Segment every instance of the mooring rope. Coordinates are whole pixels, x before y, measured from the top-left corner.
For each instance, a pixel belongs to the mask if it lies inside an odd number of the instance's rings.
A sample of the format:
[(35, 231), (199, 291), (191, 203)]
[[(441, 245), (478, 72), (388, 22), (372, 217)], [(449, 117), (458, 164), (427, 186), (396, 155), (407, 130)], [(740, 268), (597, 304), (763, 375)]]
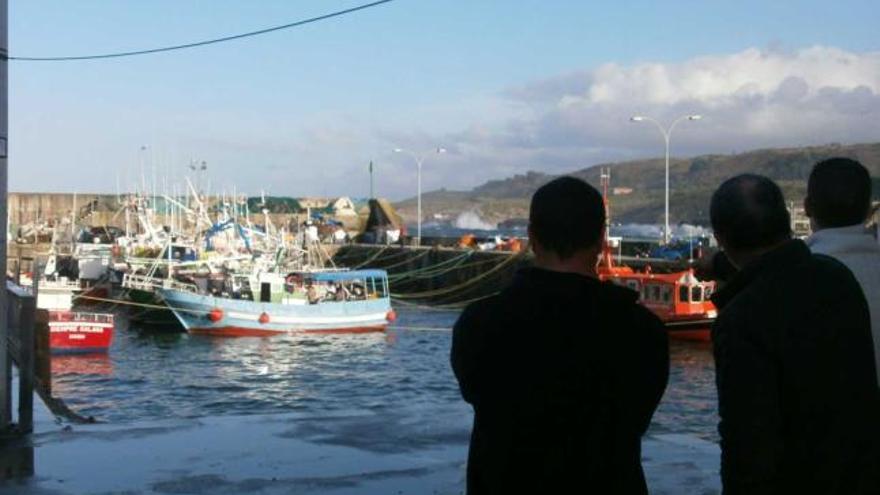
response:
[(411, 326), (392, 326), (388, 328), (392, 330), (413, 331), (418, 331), (427, 332), (432, 331), (441, 332), (448, 332), (453, 329), (450, 327), (433, 327)]
[(195, 314), (208, 314), (212, 310), (201, 310), (175, 307), (167, 305), (160, 305), (121, 300), (117, 299), (105, 298), (81, 295), (76, 297), (79, 299), (85, 299), (95, 301), (111, 303), (117, 305), (140, 307), (152, 309), (173, 310), (192, 313)]
[(379, 250), (372, 256), (366, 260), (362, 263), (353, 267), (354, 270), (359, 269), (367, 265), (379, 257), (384, 251), (388, 249), (388, 246), (384, 246), (383, 248)]
[[(459, 263), (453, 266), (443, 268), (445, 269), (434, 272), (418, 273), (412, 276), (408, 276), (408, 273), (394, 274), (395, 278), (389, 275), (389, 282), (394, 282), (398, 284), (404, 284), (415, 281), (431, 278), (451, 272), (463, 270), (490, 263), (500, 263), (504, 261), (504, 259), (488, 259), (466, 263)], [(404, 275), (399, 278), (396, 277), (398, 275)]]
[[(378, 267), (387, 271), (388, 270), (397, 266), (401, 266), (414, 261), (422, 258), (431, 253), (431, 250), (423, 250), (411, 258), (389, 265), (383, 266)], [(391, 258), (389, 256), (386, 260)], [(410, 254), (409, 252), (404, 254)]]
[(391, 296), (401, 299), (422, 299), (451, 293), (459, 290), (465, 287), (469, 287), (490, 276), (509, 264), (520, 259), (524, 256), (522, 251), (508, 258), (489, 270), (456, 286), (449, 287), (416, 293), (398, 294), (392, 293)]
[[(404, 272), (393, 273), (388, 276), (390, 282), (406, 278), (430, 278), (453, 270), (467, 259), (472, 256), (472, 252), (467, 252), (439, 263)], [(452, 267), (447, 269), (450, 264)]]

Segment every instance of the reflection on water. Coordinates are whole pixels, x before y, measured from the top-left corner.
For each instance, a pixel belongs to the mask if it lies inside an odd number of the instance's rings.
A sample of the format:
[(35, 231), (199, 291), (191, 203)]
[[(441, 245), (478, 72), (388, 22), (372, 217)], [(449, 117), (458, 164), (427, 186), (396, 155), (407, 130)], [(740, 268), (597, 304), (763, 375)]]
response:
[[(118, 328), (109, 356), (67, 356), (53, 364), (53, 389), (74, 411), (108, 421), (123, 422), (145, 419), (301, 411), (315, 414), (354, 410), (411, 415), (429, 424), (439, 414), (459, 416), (462, 430), (470, 427), (470, 407), (461, 400), (448, 360), (451, 336), (449, 329), (457, 316), (457, 312), (422, 312), (402, 310), (395, 328), (383, 334), (282, 336), (270, 338), (222, 338), (140, 331), (136, 328)], [(705, 438), (715, 438), (716, 414), (713, 367), (709, 345), (697, 343), (671, 343), (672, 370), (669, 387), (652, 425), (653, 432), (693, 432)], [(406, 328), (433, 328), (437, 331), (413, 331)]]
[(655, 431), (692, 433), (708, 440), (717, 440), (717, 398), (715, 388), (714, 362), (711, 351), (711, 343), (703, 342), (670, 341), (670, 358), (671, 364), (669, 385), (655, 417), (652, 427)]
[(65, 375), (83, 375), (87, 374), (104, 375), (110, 375), (113, 371), (113, 366), (109, 356), (105, 353), (97, 353), (95, 354), (83, 354), (53, 355), (50, 360), (51, 366), (51, 372), (54, 377), (59, 377)]

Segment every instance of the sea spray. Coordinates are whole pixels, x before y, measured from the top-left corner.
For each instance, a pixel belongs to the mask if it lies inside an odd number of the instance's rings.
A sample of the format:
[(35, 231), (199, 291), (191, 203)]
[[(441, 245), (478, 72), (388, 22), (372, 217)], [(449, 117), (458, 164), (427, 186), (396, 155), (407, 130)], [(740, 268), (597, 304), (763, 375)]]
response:
[(454, 227), (462, 229), (473, 230), (495, 230), (497, 226), (496, 224), (492, 224), (482, 219), (476, 211), (470, 210), (472, 211), (466, 211), (458, 215), (458, 216), (453, 223)]

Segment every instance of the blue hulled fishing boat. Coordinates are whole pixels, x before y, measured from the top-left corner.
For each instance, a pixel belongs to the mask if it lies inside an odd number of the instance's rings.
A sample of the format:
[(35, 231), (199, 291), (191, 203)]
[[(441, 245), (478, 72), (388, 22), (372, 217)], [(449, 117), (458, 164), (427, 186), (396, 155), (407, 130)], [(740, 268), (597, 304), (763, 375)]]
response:
[(267, 336), (283, 333), (311, 332), (316, 333), (353, 333), (383, 331), (389, 322), (395, 320), (395, 314), (391, 307), (387, 276), (384, 270), (323, 270), (295, 272), (284, 274), (268, 272), (245, 275), (234, 274), (219, 280), (201, 280), (188, 286), (158, 289), (160, 295), (187, 332), (224, 336)]

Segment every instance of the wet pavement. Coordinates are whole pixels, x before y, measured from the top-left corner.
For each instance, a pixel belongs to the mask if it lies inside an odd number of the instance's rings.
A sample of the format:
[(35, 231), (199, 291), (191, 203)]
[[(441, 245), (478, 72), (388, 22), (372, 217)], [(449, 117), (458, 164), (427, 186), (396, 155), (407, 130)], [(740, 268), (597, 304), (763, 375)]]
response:
[[(415, 418), (354, 412), (315, 416), (294, 413), (267, 415), (226, 416), (189, 420), (150, 421), (127, 424), (60, 425), (45, 411), (37, 413), (37, 430), (32, 439), (35, 476), (0, 484), (0, 493), (33, 494), (283, 494), (463, 494), (467, 436), (456, 426), (462, 419), (450, 417), (427, 429)], [(689, 435), (666, 434), (647, 438), (644, 444), (644, 464), (652, 494), (719, 493), (717, 445)]]

